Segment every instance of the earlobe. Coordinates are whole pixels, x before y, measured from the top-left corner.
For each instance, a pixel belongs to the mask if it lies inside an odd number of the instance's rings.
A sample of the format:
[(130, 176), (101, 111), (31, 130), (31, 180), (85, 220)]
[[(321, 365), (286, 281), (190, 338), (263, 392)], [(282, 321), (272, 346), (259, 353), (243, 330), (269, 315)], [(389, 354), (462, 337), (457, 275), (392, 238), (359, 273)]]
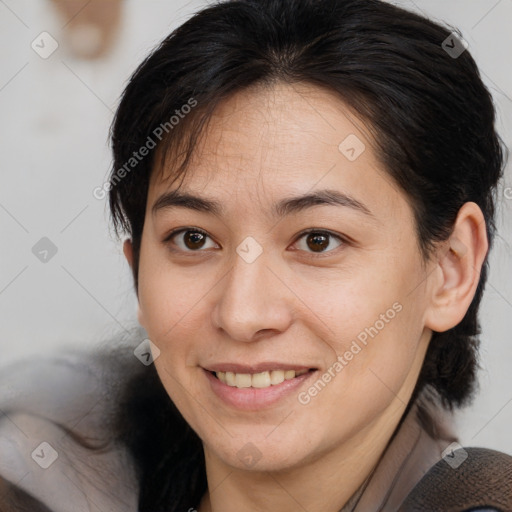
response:
[[(133, 276), (134, 275), (133, 268), (133, 245), (131, 239), (126, 239), (123, 244), (123, 251), (126, 259), (132, 271)], [(140, 305), (140, 301), (138, 300), (137, 312), (138, 320), (139, 324), (144, 328), (144, 316)]]
[(463, 205), (459, 211), (452, 234), (446, 242), (440, 245), (437, 255), (437, 265), (430, 277), (432, 281), (432, 288), (429, 307), (426, 313), (425, 325), (433, 331), (443, 332), (456, 326), (464, 317), (473, 299), (479, 282), (481, 269), (488, 250), (488, 244), (485, 221), (479, 206), (472, 202), (468, 202)]
[(133, 272), (133, 247), (131, 239), (126, 239), (123, 244), (123, 250), (125, 257), (128, 262), (129, 265)]

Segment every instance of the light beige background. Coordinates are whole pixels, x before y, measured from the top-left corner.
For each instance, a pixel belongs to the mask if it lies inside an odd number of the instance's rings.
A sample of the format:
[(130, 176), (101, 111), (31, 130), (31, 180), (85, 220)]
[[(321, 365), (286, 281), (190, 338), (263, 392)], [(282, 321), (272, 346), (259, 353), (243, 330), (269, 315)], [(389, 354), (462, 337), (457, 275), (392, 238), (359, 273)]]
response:
[[(0, 355), (2, 364), (26, 355), (50, 353), (68, 346), (90, 346), (136, 324), (136, 304), (129, 273), (120, 246), (109, 235), (106, 201), (93, 198), (92, 190), (103, 183), (109, 171), (110, 154), (107, 142), (109, 125), (119, 97), (129, 75), (157, 42), (206, 3), (198, 1), (166, 0), (127, 0), (124, 4), (122, 28), (113, 50), (102, 60), (84, 61), (73, 58), (63, 45), (66, 28), (49, 2), (42, 0), (0, 0)], [(512, 368), (512, 236), (512, 187), (510, 165), (499, 193), (499, 234), (491, 261), (492, 270), (482, 310), (483, 329), (481, 391), (473, 406), (461, 414), (459, 420), (463, 444), (496, 448), (512, 453)], [(402, 0), (395, 3), (460, 27), (496, 100), (501, 135), (510, 148), (512, 140), (512, 31), (512, 0)], [(50, 58), (43, 60), (31, 48), (31, 42), (45, 30), (62, 44)], [(49, 262), (41, 263), (32, 253), (32, 248), (44, 235), (53, 241), (59, 251)]]

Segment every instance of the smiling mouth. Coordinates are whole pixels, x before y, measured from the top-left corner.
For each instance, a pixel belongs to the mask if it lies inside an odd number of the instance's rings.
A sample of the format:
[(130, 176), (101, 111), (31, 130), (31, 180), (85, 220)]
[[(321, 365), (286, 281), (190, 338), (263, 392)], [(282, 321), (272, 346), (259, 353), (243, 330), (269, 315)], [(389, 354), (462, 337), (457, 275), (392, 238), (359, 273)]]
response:
[(223, 383), (229, 386), (239, 388), (266, 388), (278, 385), (286, 380), (290, 380), (305, 374), (317, 370), (313, 368), (312, 369), (290, 370), (279, 370), (265, 371), (251, 374), (249, 373), (233, 373), (235, 372), (210, 371), (210, 373)]

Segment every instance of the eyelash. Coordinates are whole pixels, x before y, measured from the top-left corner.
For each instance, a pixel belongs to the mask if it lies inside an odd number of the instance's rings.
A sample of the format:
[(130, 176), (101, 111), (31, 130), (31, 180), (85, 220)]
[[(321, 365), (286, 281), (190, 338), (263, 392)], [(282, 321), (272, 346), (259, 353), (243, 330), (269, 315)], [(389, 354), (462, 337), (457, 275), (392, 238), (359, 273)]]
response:
[[(340, 243), (339, 247), (326, 251), (316, 253), (312, 251), (306, 251), (309, 256), (316, 258), (326, 257), (324, 256), (329, 255), (351, 242), (348, 238), (336, 233), (323, 229), (310, 228), (299, 233), (295, 239), (294, 245), (301, 239), (306, 236), (313, 233), (319, 235), (325, 235), (329, 237), (337, 239)], [(170, 245), (171, 240), (176, 236), (188, 232), (199, 233), (213, 240), (213, 238), (205, 231), (200, 228), (194, 227), (187, 227), (174, 230), (167, 235), (163, 241), (163, 244)], [(193, 254), (205, 251), (203, 249), (191, 250), (184, 250), (178, 247), (177, 251), (184, 253), (188, 253)]]

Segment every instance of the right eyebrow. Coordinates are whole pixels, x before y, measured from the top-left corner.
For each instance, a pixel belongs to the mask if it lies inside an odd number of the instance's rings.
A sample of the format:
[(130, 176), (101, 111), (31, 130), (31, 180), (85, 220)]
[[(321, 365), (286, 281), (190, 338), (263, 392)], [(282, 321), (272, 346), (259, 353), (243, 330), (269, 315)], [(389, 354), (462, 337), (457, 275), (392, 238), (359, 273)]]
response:
[(202, 212), (212, 213), (218, 216), (222, 215), (223, 209), (220, 203), (214, 200), (203, 198), (176, 190), (162, 194), (152, 206), (152, 211), (153, 215), (164, 209), (178, 206), (179, 207), (187, 208)]

